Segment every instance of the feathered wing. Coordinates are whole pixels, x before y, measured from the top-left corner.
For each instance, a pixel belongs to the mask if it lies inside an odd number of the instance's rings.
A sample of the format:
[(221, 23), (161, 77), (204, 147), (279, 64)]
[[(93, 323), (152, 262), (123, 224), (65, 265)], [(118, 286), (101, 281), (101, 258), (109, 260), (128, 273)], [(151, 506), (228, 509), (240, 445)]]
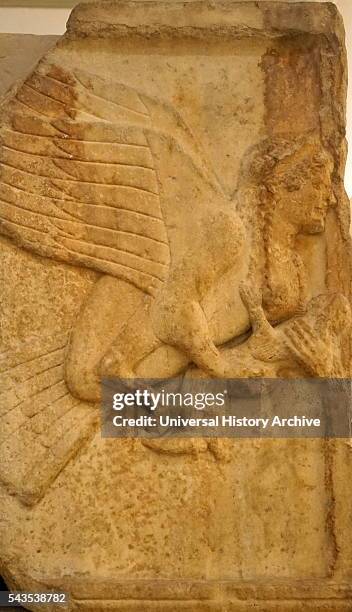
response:
[(0, 202), (1, 232), (8, 235), (20, 245), (42, 255), (73, 264), (86, 266), (111, 275), (125, 278), (150, 293), (163, 279), (168, 261), (168, 244), (160, 207), (157, 181), (152, 156), (141, 126), (150, 124), (148, 113), (136, 92), (119, 85), (109, 87), (97, 77), (91, 78), (80, 72), (73, 74), (52, 66), (44, 66), (29, 77), (9, 105), (1, 130), (0, 177)]
[[(0, 132), (0, 233), (9, 236), (18, 245), (41, 255), (74, 265), (84, 266), (128, 281), (152, 295), (166, 278), (169, 264), (169, 244), (161, 206), (162, 180), (158, 174), (148, 136), (159, 137), (166, 149), (182, 150), (183, 160), (188, 159), (189, 183), (195, 178), (196, 190), (203, 181), (209, 184), (216, 182), (187, 126), (173, 109), (132, 89), (77, 70), (70, 72), (44, 62), (21, 86), (13, 99), (4, 104)], [(73, 398), (65, 384), (64, 355), (67, 338), (65, 334), (59, 338), (43, 339), (20, 346), (0, 357), (0, 413), (2, 425), (0, 436), (0, 480), (25, 503), (32, 504), (38, 501), (69, 460), (97, 430), (98, 408)]]
[(160, 185), (147, 135), (151, 129), (171, 135), (191, 158), (196, 159), (201, 155), (192, 135), (178, 114), (168, 106), (138, 93), (133, 89), (78, 70), (70, 71), (44, 63), (27, 79), (7, 106), (0, 131), (0, 232), (9, 236), (20, 246), (39, 254), (72, 264), (85, 266), (126, 280), (152, 295), (166, 278), (169, 262), (169, 244), (160, 201)]
[(0, 414), (1, 420), (0, 443), (0, 481), (26, 504), (31, 505), (38, 501), (68, 462), (97, 431), (99, 422), (99, 412), (98, 407), (82, 402), (71, 395), (64, 380), (64, 353), (69, 334), (63, 334), (55, 337), (43, 338), (23, 344), (18, 344), (16, 348), (0, 355)]

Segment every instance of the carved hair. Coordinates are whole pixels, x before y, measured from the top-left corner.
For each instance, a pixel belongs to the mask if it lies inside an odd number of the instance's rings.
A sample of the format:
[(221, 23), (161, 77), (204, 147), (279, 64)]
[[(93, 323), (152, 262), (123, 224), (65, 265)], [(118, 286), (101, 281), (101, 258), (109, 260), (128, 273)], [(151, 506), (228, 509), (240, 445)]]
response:
[[(282, 163), (290, 158), (297, 158), (297, 160), (293, 165), (294, 171), (299, 170), (303, 181), (308, 178), (312, 167), (321, 168), (331, 159), (323, 148), (320, 139), (315, 135), (310, 134), (296, 139), (280, 138), (267, 139), (252, 147), (246, 154), (242, 162), (238, 189), (241, 189), (245, 185), (259, 188), (264, 186), (270, 189), (276, 172)], [(290, 187), (290, 181), (294, 172), (287, 172), (281, 176), (280, 184), (284, 183), (286, 187)], [(306, 164), (309, 159), (309, 165)]]
[[(272, 237), (274, 226), (274, 216), (276, 208), (276, 193), (283, 188), (287, 191), (296, 191), (312, 176), (312, 170), (322, 168), (328, 163), (332, 161), (328, 153), (324, 150), (320, 140), (316, 135), (309, 134), (300, 138), (290, 139), (284, 137), (267, 139), (252, 147), (246, 154), (242, 162), (238, 187), (236, 195), (238, 211), (251, 237), (252, 243), (250, 269), (249, 273), (253, 280), (263, 286), (264, 292), (271, 293), (270, 250), (273, 244)], [(274, 296), (270, 298), (275, 301)]]

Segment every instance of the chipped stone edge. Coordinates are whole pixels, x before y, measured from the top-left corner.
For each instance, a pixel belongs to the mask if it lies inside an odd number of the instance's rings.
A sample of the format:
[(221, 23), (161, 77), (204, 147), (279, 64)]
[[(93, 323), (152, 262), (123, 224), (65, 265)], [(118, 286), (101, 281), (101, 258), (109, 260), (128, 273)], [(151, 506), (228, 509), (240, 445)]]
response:
[(340, 40), (344, 35), (343, 21), (335, 4), (328, 2), (317, 3), (309, 2), (288, 3), (267, 1), (235, 2), (228, 0), (195, 0), (188, 2), (143, 1), (123, 0), (119, 2), (110, 1), (76, 5), (67, 23), (67, 37), (74, 38), (92, 36), (100, 38), (123, 38), (134, 35), (139, 37), (158, 38), (173, 38), (178, 37), (197, 39), (222, 38), (227, 37), (241, 39), (251, 37), (275, 38), (295, 34), (336, 35)]

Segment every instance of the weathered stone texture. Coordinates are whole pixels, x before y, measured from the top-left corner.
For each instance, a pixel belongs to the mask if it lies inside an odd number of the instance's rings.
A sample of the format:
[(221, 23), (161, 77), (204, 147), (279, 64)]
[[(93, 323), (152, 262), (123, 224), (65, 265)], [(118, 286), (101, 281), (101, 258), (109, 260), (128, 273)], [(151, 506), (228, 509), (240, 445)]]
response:
[(100, 377), (169, 377), (184, 372), (189, 376), (226, 377), (351, 377), (351, 246), (349, 236), (349, 204), (343, 188), (346, 70), (342, 22), (332, 3), (184, 2), (110, 2), (79, 6), (73, 11), (66, 34), (51, 51), (52, 38), (0, 37), (0, 49), (4, 48), (2, 94), (12, 86), (1, 106), (0, 190), (2, 427), (0, 434), (0, 567), (12, 588), (31, 591), (61, 588), (71, 593), (70, 610), (118, 611), (347, 610), (352, 606), (351, 579), (350, 491), (351, 449), (348, 441), (299, 440), (161, 441), (149, 445), (137, 440), (102, 440), (99, 427)]

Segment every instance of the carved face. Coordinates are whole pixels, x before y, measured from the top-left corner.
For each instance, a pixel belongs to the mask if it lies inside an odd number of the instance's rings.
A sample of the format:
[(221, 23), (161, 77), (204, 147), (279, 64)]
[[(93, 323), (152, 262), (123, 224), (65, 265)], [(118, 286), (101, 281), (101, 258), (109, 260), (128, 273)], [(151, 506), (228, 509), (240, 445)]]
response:
[(333, 169), (332, 161), (326, 152), (317, 146), (307, 146), (279, 164), (274, 172), (274, 179), (277, 202), (286, 221), (295, 227), (298, 232), (309, 234), (319, 233), (324, 231), (326, 215), (329, 206), (334, 203), (331, 176)]

